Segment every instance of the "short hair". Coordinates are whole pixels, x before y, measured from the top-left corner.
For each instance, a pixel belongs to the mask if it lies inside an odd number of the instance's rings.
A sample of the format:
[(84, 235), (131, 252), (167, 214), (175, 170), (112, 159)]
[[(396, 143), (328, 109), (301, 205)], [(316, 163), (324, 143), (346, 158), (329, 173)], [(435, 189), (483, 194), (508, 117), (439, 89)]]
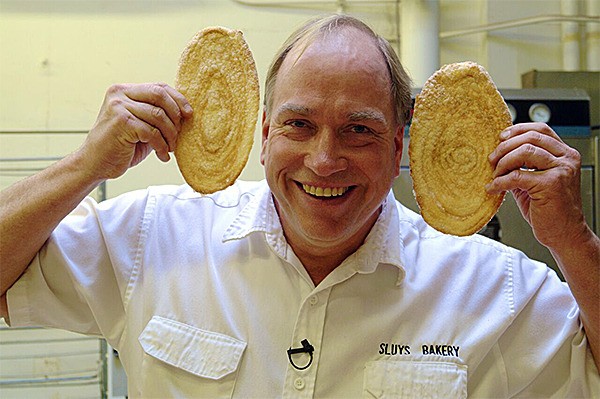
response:
[(395, 51), (388, 41), (374, 32), (368, 25), (356, 18), (346, 15), (331, 15), (310, 20), (295, 31), (283, 44), (276, 54), (269, 68), (266, 78), (265, 86), (264, 107), (266, 116), (269, 117), (272, 105), (274, 88), (280, 67), (291, 50), (297, 46), (304, 46), (303, 50), (327, 33), (334, 32), (346, 27), (355, 28), (373, 38), (385, 60), (390, 75), (392, 100), (396, 111), (395, 115), (397, 124), (403, 125), (408, 122), (412, 105), (411, 98), (411, 80), (401, 63)]

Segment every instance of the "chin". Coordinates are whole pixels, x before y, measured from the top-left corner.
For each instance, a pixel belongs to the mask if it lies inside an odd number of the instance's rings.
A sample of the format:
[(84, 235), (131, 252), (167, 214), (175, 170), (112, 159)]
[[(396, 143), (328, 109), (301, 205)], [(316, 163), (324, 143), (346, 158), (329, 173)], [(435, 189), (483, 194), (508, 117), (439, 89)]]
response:
[(312, 225), (308, 228), (304, 227), (302, 230), (303, 235), (310, 241), (314, 242), (315, 244), (320, 243), (324, 245), (331, 245), (346, 242), (358, 233), (358, 230), (348, 227), (344, 228), (337, 224), (336, 228), (332, 228), (331, 223), (321, 224), (323, 223), (317, 223), (316, 225)]

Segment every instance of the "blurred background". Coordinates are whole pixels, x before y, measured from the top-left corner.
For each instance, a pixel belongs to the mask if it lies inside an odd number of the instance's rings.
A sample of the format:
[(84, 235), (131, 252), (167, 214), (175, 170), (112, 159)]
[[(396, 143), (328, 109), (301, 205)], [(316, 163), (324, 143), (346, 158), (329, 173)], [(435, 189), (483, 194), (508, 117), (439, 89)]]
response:
[[(0, 0), (0, 189), (44, 167), (78, 147), (95, 120), (107, 88), (114, 83), (160, 81), (173, 84), (181, 51), (197, 31), (207, 26), (220, 25), (242, 30), (255, 58), (261, 85), (274, 52), (294, 29), (309, 18), (326, 13), (346, 13), (361, 18), (393, 44), (414, 81), (415, 92), (438, 67), (447, 63), (470, 60), (485, 66), (512, 109), (514, 122), (539, 120), (546, 121), (584, 155), (582, 186), (587, 221), (598, 233), (599, 207), (598, 151), (600, 44), (600, 3), (596, 0), (310, 0), (301, 1), (239, 0), (132, 0), (126, 1), (72, 0)], [(0, 398), (114, 398), (126, 396), (126, 382), (116, 355), (103, 341), (55, 331), (33, 329), (11, 330), (0, 329)], [(151, 155), (146, 161), (92, 193), (99, 200), (151, 185), (184, 183), (173, 160), (165, 165)], [(547, 251), (536, 243), (509, 197), (493, 222), (483, 233), (519, 248), (554, 267)], [(259, 160), (260, 130), (257, 124), (254, 147), (241, 179), (258, 180), (264, 177)], [(402, 173), (393, 190), (402, 202), (416, 210), (405, 155)]]

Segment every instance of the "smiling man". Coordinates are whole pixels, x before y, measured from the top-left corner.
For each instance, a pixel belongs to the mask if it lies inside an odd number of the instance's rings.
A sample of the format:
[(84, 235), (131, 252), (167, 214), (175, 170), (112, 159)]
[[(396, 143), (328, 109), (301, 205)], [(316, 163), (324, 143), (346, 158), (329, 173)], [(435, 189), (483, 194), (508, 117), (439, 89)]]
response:
[(313, 280), (317, 284), (361, 245), (378, 218), (383, 201), (388, 194), (394, 178), (398, 176), (402, 151), (403, 126), (406, 121), (397, 119), (389, 68), (375, 38), (355, 28), (346, 27), (344, 36), (334, 32), (320, 36), (310, 43), (300, 41), (285, 57), (275, 79), (272, 97), (267, 100), (269, 109), (263, 120), (263, 145), (261, 161), (265, 167), (266, 177), (275, 199), (275, 204), (287, 239)]
[[(0, 203), (2, 310), (13, 325), (42, 325), (102, 336), (118, 350), (128, 377), (129, 398), (270, 397), (327, 398), (377, 397), (422, 398), (599, 397), (600, 381), (595, 361), (599, 355), (599, 291), (600, 242), (583, 220), (579, 187), (579, 156), (545, 124), (517, 125), (503, 133), (503, 141), (489, 158), (497, 173), (489, 191), (513, 190), (539, 240), (551, 249), (569, 283), (564, 285), (553, 271), (516, 250), (480, 236), (458, 238), (439, 233), (395, 200), (390, 186), (399, 172), (403, 129), (410, 111), (409, 80), (389, 44), (356, 18), (335, 15), (310, 21), (293, 34), (277, 54), (266, 79), (261, 158), (267, 181), (241, 182), (212, 195), (199, 195), (187, 186), (152, 187), (97, 204), (85, 196), (101, 181), (118, 176), (153, 148), (164, 160), (174, 145), (182, 120), (192, 115), (185, 97), (167, 85), (115, 85), (108, 92), (97, 121), (81, 149), (42, 172), (3, 191)], [(535, 165), (536, 174), (523, 174), (520, 165)]]

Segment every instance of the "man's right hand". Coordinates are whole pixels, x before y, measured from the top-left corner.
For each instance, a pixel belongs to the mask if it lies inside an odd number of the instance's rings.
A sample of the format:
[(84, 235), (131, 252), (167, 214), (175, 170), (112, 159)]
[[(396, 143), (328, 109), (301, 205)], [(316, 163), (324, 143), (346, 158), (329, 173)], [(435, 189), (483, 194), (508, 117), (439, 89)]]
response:
[(119, 177), (129, 168), (138, 164), (154, 149), (159, 159), (165, 162), (170, 159), (169, 152), (174, 150), (179, 132), (184, 120), (192, 116), (192, 108), (183, 95), (173, 88), (164, 83), (122, 84), (112, 86), (108, 89), (97, 119), (80, 151), (87, 168), (100, 180)]
[(154, 149), (161, 161), (169, 161), (169, 151), (174, 150), (178, 134), (184, 120), (191, 117), (192, 109), (182, 94), (165, 84), (129, 84), (112, 86), (108, 91), (96, 122), (79, 150), (67, 156), (43, 170), (0, 191), (0, 313), (6, 314), (4, 294), (23, 272), (55, 228), (79, 203), (88, 194), (102, 181), (120, 176), (130, 167), (139, 163)]

